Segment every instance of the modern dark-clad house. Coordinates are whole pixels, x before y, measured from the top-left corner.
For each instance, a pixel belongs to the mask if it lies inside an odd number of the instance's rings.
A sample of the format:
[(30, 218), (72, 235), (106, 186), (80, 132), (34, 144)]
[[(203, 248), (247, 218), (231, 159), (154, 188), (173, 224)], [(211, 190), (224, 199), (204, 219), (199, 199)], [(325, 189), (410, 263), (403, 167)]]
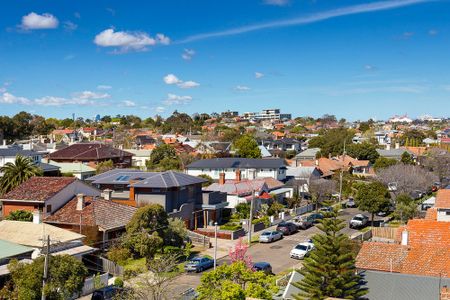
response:
[(203, 193), (202, 184), (206, 181), (201, 178), (173, 171), (161, 172), (144, 172), (136, 170), (125, 169), (114, 169), (87, 179), (95, 186), (103, 191), (103, 197), (118, 203), (125, 204), (136, 207), (140, 207), (150, 204), (159, 204), (163, 206), (170, 217), (178, 217), (184, 220), (188, 228), (196, 227), (213, 221), (220, 221), (222, 208), (226, 207), (226, 194), (220, 193)]
[(221, 173), (224, 173), (227, 179), (236, 179), (236, 171), (239, 170), (242, 179), (248, 179), (265, 178), (270, 177), (282, 181), (286, 179), (286, 165), (284, 159), (262, 159), (240, 158), (217, 158), (213, 159), (205, 159), (196, 161), (187, 166), (185, 172), (190, 175), (195, 176), (205, 174), (218, 181)]
[(96, 165), (101, 162), (105, 161), (112, 160), (115, 166), (123, 168), (130, 167), (132, 162), (132, 158), (133, 154), (113, 147), (112, 146), (99, 143), (77, 143), (49, 154), (49, 159), (58, 162), (81, 162), (90, 165)]

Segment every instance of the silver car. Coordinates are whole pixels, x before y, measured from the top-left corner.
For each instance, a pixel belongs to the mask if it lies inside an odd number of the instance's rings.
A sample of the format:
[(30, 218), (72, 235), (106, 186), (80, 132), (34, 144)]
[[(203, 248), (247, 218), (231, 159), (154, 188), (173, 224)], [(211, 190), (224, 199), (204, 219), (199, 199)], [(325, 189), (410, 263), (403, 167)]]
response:
[(262, 243), (269, 243), (278, 240), (282, 238), (282, 234), (280, 232), (276, 231), (264, 231), (260, 236), (259, 238), (259, 242)]

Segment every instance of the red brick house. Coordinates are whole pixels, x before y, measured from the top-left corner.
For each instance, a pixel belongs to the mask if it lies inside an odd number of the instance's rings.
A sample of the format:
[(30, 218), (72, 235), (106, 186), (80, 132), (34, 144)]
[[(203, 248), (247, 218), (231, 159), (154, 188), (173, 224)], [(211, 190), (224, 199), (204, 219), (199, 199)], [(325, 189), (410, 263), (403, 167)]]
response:
[(48, 158), (56, 162), (81, 162), (92, 166), (96, 165), (100, 162), (112, 160), (115, 166), (124, 168), (131, 166), (133, 154), (113, 147), (109, 145), (98, 143), (77, 143), (49, 154)]

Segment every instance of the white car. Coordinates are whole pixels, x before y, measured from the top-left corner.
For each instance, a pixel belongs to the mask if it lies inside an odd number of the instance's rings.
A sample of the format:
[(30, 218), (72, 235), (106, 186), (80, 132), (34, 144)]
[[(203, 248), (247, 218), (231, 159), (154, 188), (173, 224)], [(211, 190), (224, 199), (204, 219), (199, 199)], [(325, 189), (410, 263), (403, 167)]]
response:
[(314, 249), (314, 244), (310, 242), (303, 242), (301, 243), (300, 243), (293, 248), (290, 253), (290, 257), (296, 259), (303, 259), (308, 253)]
[(280, 232), (276, 231), (264, 231), (260, 236), (259, 238), (259, 242), (262, 243), (269, 243), (278, 240), (282, 238), (282, 234)]

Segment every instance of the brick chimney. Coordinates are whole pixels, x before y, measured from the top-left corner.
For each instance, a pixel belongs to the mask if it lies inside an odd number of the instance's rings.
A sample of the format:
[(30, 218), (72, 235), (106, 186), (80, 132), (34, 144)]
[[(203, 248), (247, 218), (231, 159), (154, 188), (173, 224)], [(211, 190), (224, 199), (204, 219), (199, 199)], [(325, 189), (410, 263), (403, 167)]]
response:
[(238, 169), (236, 169), (236, 171), (235, 178), (236, 182), (240, 182), (241, 180), (241, 171)]
[(223, 172), (219, 174), (219, 184), (223, 185), (224, 183), (225, 185), (225, 172), (224, 174)]
[(112, 192), (114, 192), (110, 189), (105, 189), (103, 192), (103, 196), (105, 200), (112, 200)]
[(78, 194), (77, 197), (77, 201), (76, 210), (78, 211), (82, 211), (85, 206), (85, 195), (83, 194)]

